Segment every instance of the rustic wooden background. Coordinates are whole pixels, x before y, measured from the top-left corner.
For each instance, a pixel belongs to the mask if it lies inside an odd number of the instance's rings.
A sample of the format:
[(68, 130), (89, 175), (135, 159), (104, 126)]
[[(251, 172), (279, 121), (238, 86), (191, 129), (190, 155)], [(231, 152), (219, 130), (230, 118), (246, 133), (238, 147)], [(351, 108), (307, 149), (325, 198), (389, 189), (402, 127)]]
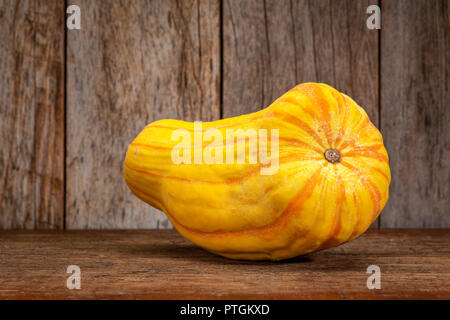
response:
[[(0, 0), (0, 229), (77, 229), (164, 228), (171, 227), (164, 215), (146, 205), (131, 194), (122, 178), (122, 164), (127, 146), (148, 122), (168, 117), (189, 120), (210, 120), (242, 114), (261, 109), (295, 84), (308, 81), (325, 82), (350, 95), (366, 109), (375, 125), (382, 131), (389, 154), (392, 176), (389, 202), (375, 226), (381, 228), (403, 227), (450, 228), (450, 121), (450, 18), (449, 0), (263, 0), (241, 1), (233, 0), (81, 1)], [(382, 12), (382, 30), (370, 30), (366, 28), (367, 6), (378, 3)], [(81, 30), (66, 30), (66, 6), (77, 3), (81, 9)]]

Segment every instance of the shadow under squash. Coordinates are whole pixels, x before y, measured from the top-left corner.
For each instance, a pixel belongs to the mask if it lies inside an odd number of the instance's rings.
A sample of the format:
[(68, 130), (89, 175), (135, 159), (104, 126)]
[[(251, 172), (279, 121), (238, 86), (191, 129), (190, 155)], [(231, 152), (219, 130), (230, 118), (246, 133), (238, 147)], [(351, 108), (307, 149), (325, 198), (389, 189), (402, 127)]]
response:
[(159, 259), (168, 259), (198, 262), (212, 264), (231, 265), (265, 265), (303, 263), (313, 262), (310, 255), (306, 255), (280, 261), (268, 261), (263, 260), (259, 261), (239, 260), (235, 260), (227, 258), (211, 253), (203, 248), (188, 244), (168, 243), (135, 244), (131, 247), (128, 243), (122, 247), (117, 248), (121, 255), (132, 255), (136, 257)]

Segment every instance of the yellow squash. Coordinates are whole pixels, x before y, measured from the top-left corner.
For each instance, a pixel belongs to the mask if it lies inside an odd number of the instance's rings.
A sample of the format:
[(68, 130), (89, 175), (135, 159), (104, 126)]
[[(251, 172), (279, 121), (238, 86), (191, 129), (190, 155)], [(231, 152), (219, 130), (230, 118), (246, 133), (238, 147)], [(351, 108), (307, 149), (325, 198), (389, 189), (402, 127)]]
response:
[[(161, 120), (149, 124), (129, 146), (124, 165), (125, 179), (132, 192), (144, 201), (165, 212), (174, 226), (182, 236), (211, 252), (230, 258), (258, 260), (262, 259), (279, 260), (335, 246), (354, 239), (363, 233), (377, 217), (387, 202), (390, 173), (387, 153), (380, 133), (370, 121), (365, 111), (346, 95), (325, 84), (305, 83), (295, 87), (283, 95), (265, 109), (251, 114), (201, 124), (202, 132), (198, 132), (199, 124), (176, 120)], [(267, 153), (279, 166), (270, 174), (263, 174), (261, 169), (270, 164), (251, 161), (250, 138), (244, 135), (252, 130), (256, 132), (267, 129)], [(226, 148), (245, 143), (245, 163), (229, 163), (225, 161)], [(211, 152), (213, 142), (219, 143), (211, 154), (214, 157), (223, 151), (223, 163), (200, 162), (193, 157)], [(192, 153), (179, 148), (182, 138), (179, 132), (186, 132), (192, 144)], [(242, 129), (236, 140), (227, 141), (225, 137), (230, 129)], [(223, 141), (217, 141), (219, 136), (204, 138), (207, 129), (215, 129), (223, 135)], [(174, 150), (192, 161), (174, 162)], [(259, 145), (263, 137), (257, 136)], [(236, 147), (232, 156), (237, 157)], [(278, 129), (278, 142), (275, 134)]]

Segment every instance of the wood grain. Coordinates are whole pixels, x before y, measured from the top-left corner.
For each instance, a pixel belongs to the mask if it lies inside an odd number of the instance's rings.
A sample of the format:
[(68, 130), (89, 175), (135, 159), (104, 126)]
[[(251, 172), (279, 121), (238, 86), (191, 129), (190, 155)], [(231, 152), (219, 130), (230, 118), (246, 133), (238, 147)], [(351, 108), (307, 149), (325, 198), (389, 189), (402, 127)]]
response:
[(63, 227), (63, 196), (64, 122), (64, 11), (63, 2), (59, 1), (38, 2), (40, 1), (3, 1), (0, 5), (0, 75), (0, 229), (50, 229)]
[(381, 227), (403, 227), (446, 228), (450, 227), (450, 169), (449, 165), (450, 151), (450, 84), (449, 80), (450, 70), (450, 13), (448, 1), (421, 1), (383, 1), (383, 11), (381, 54), (382, 63), (381, 68), (382, 79), (381, 96), (381, 128), (390, 158), (392, 181), (390, 192), (390, 199), (382, 215)]
[[(150, 231), (101, 231), (31, 232), (5, 231), (0, 233), (0, 299), (91, 299), (95, 298), (132, 299), (371, 299), (450, 299), (450, 230), (371, 230), (358, 239), (339, 247), (280, 262), (256, 262), (229, 260), (209, 253), (189, 243), (172, 230), (154, 230)], [(81, 290), (70, 290), (66, 288), (66, 281), (69, 276), (66, 272), (68, 265), (78, 265), (81, 270)], [(367, 289), (367, 267), (374, 264), (381, 268), (381, 290), (371, 290)]]
[[(267, 106), (285, 92), (297, 84), (304, 82), (324, 82), (347, 94), (353, 98), (367, 111), (372, 122), (378, 127), (378, 87), (379, 77), (378, 54), (378, 30), (367, 30), (366, 23), (367, 16), (366, 10), (369, 5), (378, 3), (373, 1), (330, 1), (326, 0), (314, 1), (278, 1), (273, 0), (259, 1), (237, 1), (225, 0), (223, 6), (223, 117), (235, 116), (259, 110)], [(373, 227), (378, 227), (378, 221), (374, 221)]]
[[(67, 43), (64, 42), (65, 12), (64, 1), (17, 0), (0, 3), (0, 183), (0, 229), (19, 229), (64, 228), (64, 209), (68, 229), (164, 228), (171, 227), (165, 216), (134, 197), (125, 185), (122, 175), (122, 163), (128, 145), (147, 123), (164, 118), (195, 120), (211, 120), (220, 118), (222, 101), (222, 116), (229, 117), (259, 110), (297, 83), (312, 81), (325, 82), (350, 95), (367, 111), (373, 123), (381, 128), (390, 157), (392, 176), (390, 199), (380, 218), (382, 228), (403, 227), (450, 228), (450, 170), (447, 163), (450, 156), (449, 109), (449, 1), (363, 0), (268, 0), (110, 1), (67, 1), (81, 7), (82, 30), (67, 30)], [(382, 32), (366, 29), (367, 6), (382, 3)], [(64, 64), (67, 68), (67, 93), (64, 87)], [(64, 108), (64, 94), (67, 99), (67, 113)], [(67, 137), (63, 128), (67, 118)], [(68, 60), (64, 60), (65, 44)]]
[(326, 0), (314, 1), (237, 1), (225, 0), (223, 6), (223, 103), (223, 113), (225, 117), (238, 115), (264, 108), (280, 95), (298, 83), (311, 81), (327, 83), (341, 91), (350, 95), (368, 111), (372, 122), (378, 125), (378, 31), (368, 30), (366, 26), (366, 9), (374, 1), (330, 1)]
[(172, 118), (190, 120), (211, 120), (220, 118), (220, 37), (219, 33), (220, 9), (218, 1), (161, 1), (128, 2), (108, 1), (76, 1), (82, 11), (82, 30), (68, 31), (67, 102), (67, 197), (66, 208), (68, 229), (147, 228), (162, 228), (171, 226), (164, 215), (136, 198), (128, 189), (123, 178), (123, 162), (128, 145), (148, 123), (164, 118)]

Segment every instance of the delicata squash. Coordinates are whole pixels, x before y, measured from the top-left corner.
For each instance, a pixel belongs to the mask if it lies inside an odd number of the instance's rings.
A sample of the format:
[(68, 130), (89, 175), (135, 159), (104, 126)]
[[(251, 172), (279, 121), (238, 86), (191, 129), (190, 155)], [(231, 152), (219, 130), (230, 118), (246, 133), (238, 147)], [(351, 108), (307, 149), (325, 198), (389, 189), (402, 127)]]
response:
[(387, 202), (389, 185), (391, 179), (387, 153), (380, 133), (369, 119), (367, 114), (355, 101), (326, 84), (316, 83), (303, 83), (288, 91), (266, 108), (254, 113), (206, 123), (194, 123), (176, 120), (161, 120), (149, 124), (129, 146), (124, 165), (124, 177), (131, 191), (142, 200), (166, 213), (171, 222), (182, 236), (208, 251), (233, 259), (280, 260), (339, 245), (354, 239), (363, 233), (378, 216)]

